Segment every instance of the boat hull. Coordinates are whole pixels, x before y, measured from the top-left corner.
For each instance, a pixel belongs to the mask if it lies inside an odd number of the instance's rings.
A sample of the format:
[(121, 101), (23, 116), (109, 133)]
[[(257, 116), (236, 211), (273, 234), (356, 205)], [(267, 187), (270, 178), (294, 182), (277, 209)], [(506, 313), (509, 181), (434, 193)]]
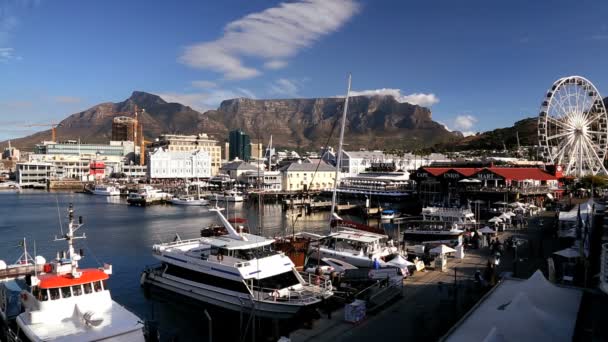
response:
[(210, 204), (207, 200), (192, 200), (188, 201), (179, 199), (171, 199), (169, 202), (174, 205), (191, 206), (206, 206)]
[(427, 241), (450, 240), (457, 240), (462, 234), (461, 232), (439, 231), (432, 231), (434, 230), (427, 231), (422, 231), (410, 230), (403, 232), (404, 241), (411, 241), (420, 242)]
[(93, 195), (106, 196), (120, 196), (120, 191), (109, 191), (97, 190), (93, 190), (92, 193)]
[(253, 299), (251, 294), (242, 293), (238, 293), (211, 286), (199, 287), (176, 281), (151, 272), (143, 272), (141, 282), (143, 286), (151, 286), (191, 298), (203, 303), (238, 312), (246, 312), (250, 313), (254, 311), (256, 316), (269, 318), (284, 319), (291, 318), (307, 307), (313, 306), (321, 302), (319, 300), (305, 304), (291, 304), (277, 301), (277, 302)]

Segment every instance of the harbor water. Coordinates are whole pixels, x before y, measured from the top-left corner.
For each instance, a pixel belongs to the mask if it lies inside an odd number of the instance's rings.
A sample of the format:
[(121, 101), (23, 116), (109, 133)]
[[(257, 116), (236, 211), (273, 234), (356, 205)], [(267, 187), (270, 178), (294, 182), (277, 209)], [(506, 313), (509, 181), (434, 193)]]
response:
[[(147, 207), (131, 207), (122, 199), (76, 193), (27, 190), (20, 192), (0, 192), (0, 259), (13, 264), (23, 252), (19, 243), (25, 236), (30, 254), (42, 255), (48, 260), (55, 257), (65, 244), (53, 241), (65, 228), (68, 203), (74, 203), (76, 216), (83, 216), (85, 225), (77, 232), (86, 235), (86, 239), (76, 240), (77, 249), (83, 248), (85, 257), (81, 263), (81, 267), (97, 267), (106, 263), (113, 264), (113, 274), (110, 280), (112, 295), (115, 300), (144, 319), (157, 321), (164, 340), (176, 336), (181, 340), (206, 340), (208, 335), (208, 323), (203, 312), (206, 307), (184, 299), (161, 293), (147, 299), (139, 285), (141, 272), (145, 266), (158, 263), (151, 255), (152, 244), (174, 240), (177, 233), (183, 240), (200, 236), (200, 228), (219, 223), (215, 214), (202, 207), (160, 205)], [(284, 212), (279, 204), (266, 204), (261, 211), (257, 205), (245, 203), (229, 203), (224, 214), (228, 217), (238, 217), (246, 219), (251, 232), (271, 237), (284, 235), (303, 230), (320, 233), (327, 233), (328, 212), (324, 212), (298, 217), (288, 211)], [(214, 340), (250, 340), (254, 330), (260, 341), (275, 336), (284, 330), (298, 327), (303, 322), (259, 322), (255, 325), (245, 317), (233, 312), (225, 312), (209, 306)]]

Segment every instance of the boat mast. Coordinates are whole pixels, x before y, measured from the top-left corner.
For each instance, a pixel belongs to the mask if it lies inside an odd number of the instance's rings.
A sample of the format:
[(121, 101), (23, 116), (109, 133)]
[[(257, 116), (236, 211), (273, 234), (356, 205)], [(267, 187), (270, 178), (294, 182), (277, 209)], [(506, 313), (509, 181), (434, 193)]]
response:
[(82, 223), (80, 221), (77, 225), (74, 221), (74, 211), (73, 206), (70, 202), (69, 206), (68, 213), (69, 224), (68, 222), (68, 230), (66, 234), (61, 238), (55, 237), (55, 241), (59, 241), (64, 240), (68, 242), (68, 251), (67, 259), (71, 260), (73, 266), (77, 266), (77, 262), (80, 258), (80, 255), (77, 257), (74, 249), (73, 240), (78, 239), (83, 239), (87, 237), (84, 234), (80, 236), (75, 236), (74, 234), (78, 229), (82, 227)]
[(346, 95), (344, 104), (344, 108), (342, 116), (338, 149), (337, 153), (337, 157), (335, 175), (334, 183), (333, 187), (331, 208), (330, 217), (330, 224), (334, 218), (335, 212), (337, 192), (337, 187), (342, 157), (343, 142), (345, 126), (346, 116), (348, 109), (348, 104), (351, 87), (351, 75), (349, 72), (348, 81), (348, 87)]

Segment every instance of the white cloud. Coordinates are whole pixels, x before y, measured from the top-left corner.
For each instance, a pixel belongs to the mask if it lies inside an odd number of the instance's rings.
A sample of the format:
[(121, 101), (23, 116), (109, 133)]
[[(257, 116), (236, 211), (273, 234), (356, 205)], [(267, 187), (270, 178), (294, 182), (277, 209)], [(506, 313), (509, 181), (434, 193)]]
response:
[(225, 79), (245, 79), (254, 77), (262, 73), (255, 68), (244, 65), (243, 57), (255, 57), (263, 60), (266, 68), (277, 69), (286, 65), (285, 59), (296, 54), (301, 50), (308, 47), (325, 35), (337, 30), (353, 16), (357, 13), (359, 6), (354, 0), (303, 0), (298, 2), (282, 3), (275, 7), (267, 9), (261, 12), (253, 13), (226, 25), (222, 36), (214, 41), (197, 43), (187, 47), (179, 60), (183, 63), (192, 67), (203, 69), (208, 69), (222, 73)]
[(462, 131), (461, 134), (462, 132), (463, 136), (467, 137), (470, 136), (477, 134), (477, 132), (473, 131)]
[(478, 121), (478, 119), (472, 115), (466, 114), (462, 114), (464, 115), (458, 115), (454, 120), (454, 127), (459, 130), (470, 130)]
[(281, 78), (272, 83), (269, 88), (269, 93), (273, 95), (277, 95), (293, 97), (298, 97), (299, 86), (297, 81)]
[(218, 87), (217, 83), (211, 81), (201, 80), (191, 81), (192, 86), (194, 87), (203, 89), (216, 88)]
[(15, 58), (17, 58), (14, 54), (14, 49), (12, 48), (0, 48), (0, 62), (5, 62)]
[(275, 70), (283, 68), (287, 66), (287, 62), (282, 60), (272, 60), (265, 63), (264, 62), (264, 67), (268, 69)]
[(432, 94), (415, 93), (407, 95), (402, 95), (400, 89), (386, 88), (379, 89), (371, 90), (355, 91), (351, 91), (350, 96), (370, 96), (381, 95), (390, 96), (394, 97), (397, 101), (402, 103), (406, 102), (415, 105), (426, 107), (430, 107), (435, 104), (439, 102), (439, 98), (435, 94), (431, 93)]
[(77, 97), (71, 96), (57, 96), (53, 98), (55, 102), (65, 104), (73, 104), (80, 103), (81, 101), (81, 99)]
[(240, 98), (244, 97), (249, 98), (255, 98), (254, 93), (244, 88), (238, 88), (234, 90), (218, 89), (212, 89), (205, 92), (181, 93), (175, 93), (171, 92), (165, 93), (158, 93), (158, 95), (166, 101), (180, 103), (191, 107), (196, 110), (201, 112), (212, 109), (216, 109), (223, 100), (235, 98)]

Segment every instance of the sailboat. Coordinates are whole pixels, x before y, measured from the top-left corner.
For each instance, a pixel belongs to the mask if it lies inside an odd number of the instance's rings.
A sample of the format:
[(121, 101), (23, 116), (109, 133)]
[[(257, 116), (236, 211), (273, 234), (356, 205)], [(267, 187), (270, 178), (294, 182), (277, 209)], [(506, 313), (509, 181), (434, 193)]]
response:
[(334, 182), (332, 194), (332, 201), (330, 217), (330, 234), (322, 238), (315, 243), (310, 245), (309, 250), (310, 257), (319, 261), (325, 258), (336, 258), (357, 267), (370, 268), (377, 265), (381, 267), (390, 266), (402, 268), (401, 264), (396, 262), (404, 259), (387, 235), (375, 233), (354, 228), (350, 225), (342, 225), (343, 219), (336, 214), (337, 188), (342, 159), (345, 125), (351, 86), (351, 76), (349, 73), (348, 82), (348, 89), (346, 94), (342, 116)]
[(188, 185), (186, 185), (186, 193), (184, 196), (174, 197), (168, 201), (172, 204), (176, 205), (193, 206), (204, 206), (209, 205), (209, 201), (203, 198), (200, 193), (200, 183), (196, 181), (197, 194), (196, 196), (188, 195)]

